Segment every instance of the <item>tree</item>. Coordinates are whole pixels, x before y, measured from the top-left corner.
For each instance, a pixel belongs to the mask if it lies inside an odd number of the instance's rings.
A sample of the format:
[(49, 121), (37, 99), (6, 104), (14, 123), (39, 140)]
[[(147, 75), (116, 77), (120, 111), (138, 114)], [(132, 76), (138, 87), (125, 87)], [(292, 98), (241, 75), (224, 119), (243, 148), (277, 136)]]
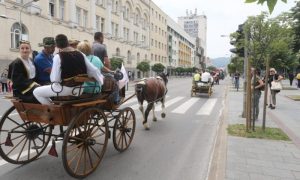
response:
[(179, 75), (184, 72), (184, 68), (180, 67), (177, 67), (175, 70), (177, 73)]
[[(269, 12), (272, 13), (276, 4), (278, 0), (246, 0), (246, 3), (252, 3), (257, 2), (257, 4), (261, 4), (262, 6), (266, 1), (269, 9)], [(280, 0), (285, 3), (288, 1), (286, 0)]]
[(206, 68), (210, 71), (214, 71), (218, 69), (214, 66), (209, 66)]
[(111, 68), (112, 70), (116, 70), (118, 67), (120, 70), (123, 62), (124, 61), (120, 58), (116, 58), (114, 57), (110, 59), (111, 63)]
[(293, 52), (295, 53), (299, 53), (300, 47), (300, 12), (299, 14), (300, 10), (300, 4), (299, 0), (296, 4), (296, 6), (291, 9), (291, 13), (290, 16), (292, 19), (294, 23), (292, 24), (292, 28), (294, 32), (295, 38), (294, 36), (293, 45)]
[(150, 66), (149, 62), (145, 61), (143, 61), (139, 63), (136, 68), (143, 73), (143, 78), (145, 74), (145, 73), (149, 71), (150, 71)]
[(157, 63), (152, 66), (152, 71), (156, 72), (157, 73), (163, 72), (165, 68), (165, 66), (164, 65), (160, 63)]

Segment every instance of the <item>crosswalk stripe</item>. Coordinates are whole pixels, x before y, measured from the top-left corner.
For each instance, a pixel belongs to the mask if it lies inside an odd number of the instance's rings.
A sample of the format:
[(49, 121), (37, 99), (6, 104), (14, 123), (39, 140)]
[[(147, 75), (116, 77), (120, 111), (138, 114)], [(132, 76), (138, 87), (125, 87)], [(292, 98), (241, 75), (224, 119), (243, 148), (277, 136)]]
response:
[(217, 101), (217, 100), (218, 99), (215, 98), (207, 100), (205, 104), (204, 105), (203, 104), (201, 108), (197, 113), (197, 115), (210, 115), (210, 114), (212, 111)]
[[(175, 98), (174, 98), (170, 100), (165, 102), (165, 108), (166, 108), (179, 101), (183, 99), (185, 97), (177, 97)], [(159, 107), (155, 108), (155, 111), (161, 111), (162, 109), (160, 105)], [(168, 96), (167, 97), (168, 99)]]
[(178, 107), (174, 110), (171, 112), (174, 113), (183, 114), (193, 105), (200, 99), (198, 98), (192, 98), (190, 99)]

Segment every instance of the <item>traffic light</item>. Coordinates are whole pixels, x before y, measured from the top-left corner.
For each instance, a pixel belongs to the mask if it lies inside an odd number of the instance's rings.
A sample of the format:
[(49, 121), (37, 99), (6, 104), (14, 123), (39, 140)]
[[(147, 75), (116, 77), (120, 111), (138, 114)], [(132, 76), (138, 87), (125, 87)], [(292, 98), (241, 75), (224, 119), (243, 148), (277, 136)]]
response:
[(240, 24), (242, 25), (239, 25), (238, 30), (236, 32), (236, 36), (235, 41), (231, 41), (230, 44), (235, 46), (235, 48), (230, 49), (230, 53), (231, 52), (238, 55), (240, 57), (244, 57), (244, 35), (243, 28), (244, 24)]

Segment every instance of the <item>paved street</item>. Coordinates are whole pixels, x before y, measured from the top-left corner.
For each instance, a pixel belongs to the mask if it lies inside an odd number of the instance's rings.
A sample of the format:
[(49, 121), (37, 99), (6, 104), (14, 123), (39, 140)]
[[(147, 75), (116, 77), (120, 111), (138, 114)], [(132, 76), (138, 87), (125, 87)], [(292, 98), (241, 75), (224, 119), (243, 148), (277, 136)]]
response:
[[(183, 180), (205, 179), (207, 175), (214, 142), (220, 118), (226, 87), (223, 80), (213, 88), (215, 91), (210, 99), (206, 95), (190, 98), (191, 78), (173, 78), (169, 80), (166, 104), (167, 116), (164, 120), (161, 118), (159, 112), (157, 112), (158, 122), (152, 122), (150, 112), (150, 131), (144, 131), (142, 124), (141, 114), (138, 110), (138, 106), (135, 98), (122, 106), (127, 106), (131, 107), (135, 110), (137, 122), (137, 126), (135, 136), (129, 149), (125, 152), (120, 154), (113, 147), (111, 140), (109, 141), (105, 156), (102, 162), (96, 171), (86, 179), (117, 180)], [(22, 166), (9, 164), (0, 159), (0, 175), (1, 179), (9, 180), (24, 179), (38, 180), (63, 179), (71, 179), (65, 171), (63, 167), (60, 153), (58, 158), (54, 158), (47, 155), (48, 147), (41, 157), (41, 158), (29, 164)], [(0, 100), (1, 106), (0, 113), (1, 115), (10, 104), (8, 100)], [(133, 93), (133, 87), (131, 83), (127, 92), (128, 96)], [(60, 143), (57, 143), (58, 152), (60, 152)], [(160, 110), (157, 106), (156, 110)]]

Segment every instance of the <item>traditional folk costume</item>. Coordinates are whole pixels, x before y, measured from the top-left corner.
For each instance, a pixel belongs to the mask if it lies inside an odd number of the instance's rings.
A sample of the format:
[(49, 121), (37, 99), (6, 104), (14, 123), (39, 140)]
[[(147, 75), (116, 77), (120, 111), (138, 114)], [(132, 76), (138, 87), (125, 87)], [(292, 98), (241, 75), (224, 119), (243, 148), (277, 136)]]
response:
[(25, 60), (21, 58), (18, 58), (12, 62), (9, 66), (8, 77), (13, 83), (13, 93), (14, 97), (17, 97), (21, 99), (25, 102), (37, 102), (33, 95), (33, 91), (38, 85), (35, 81), (36, 71), (35, 67), (31, 59)]

